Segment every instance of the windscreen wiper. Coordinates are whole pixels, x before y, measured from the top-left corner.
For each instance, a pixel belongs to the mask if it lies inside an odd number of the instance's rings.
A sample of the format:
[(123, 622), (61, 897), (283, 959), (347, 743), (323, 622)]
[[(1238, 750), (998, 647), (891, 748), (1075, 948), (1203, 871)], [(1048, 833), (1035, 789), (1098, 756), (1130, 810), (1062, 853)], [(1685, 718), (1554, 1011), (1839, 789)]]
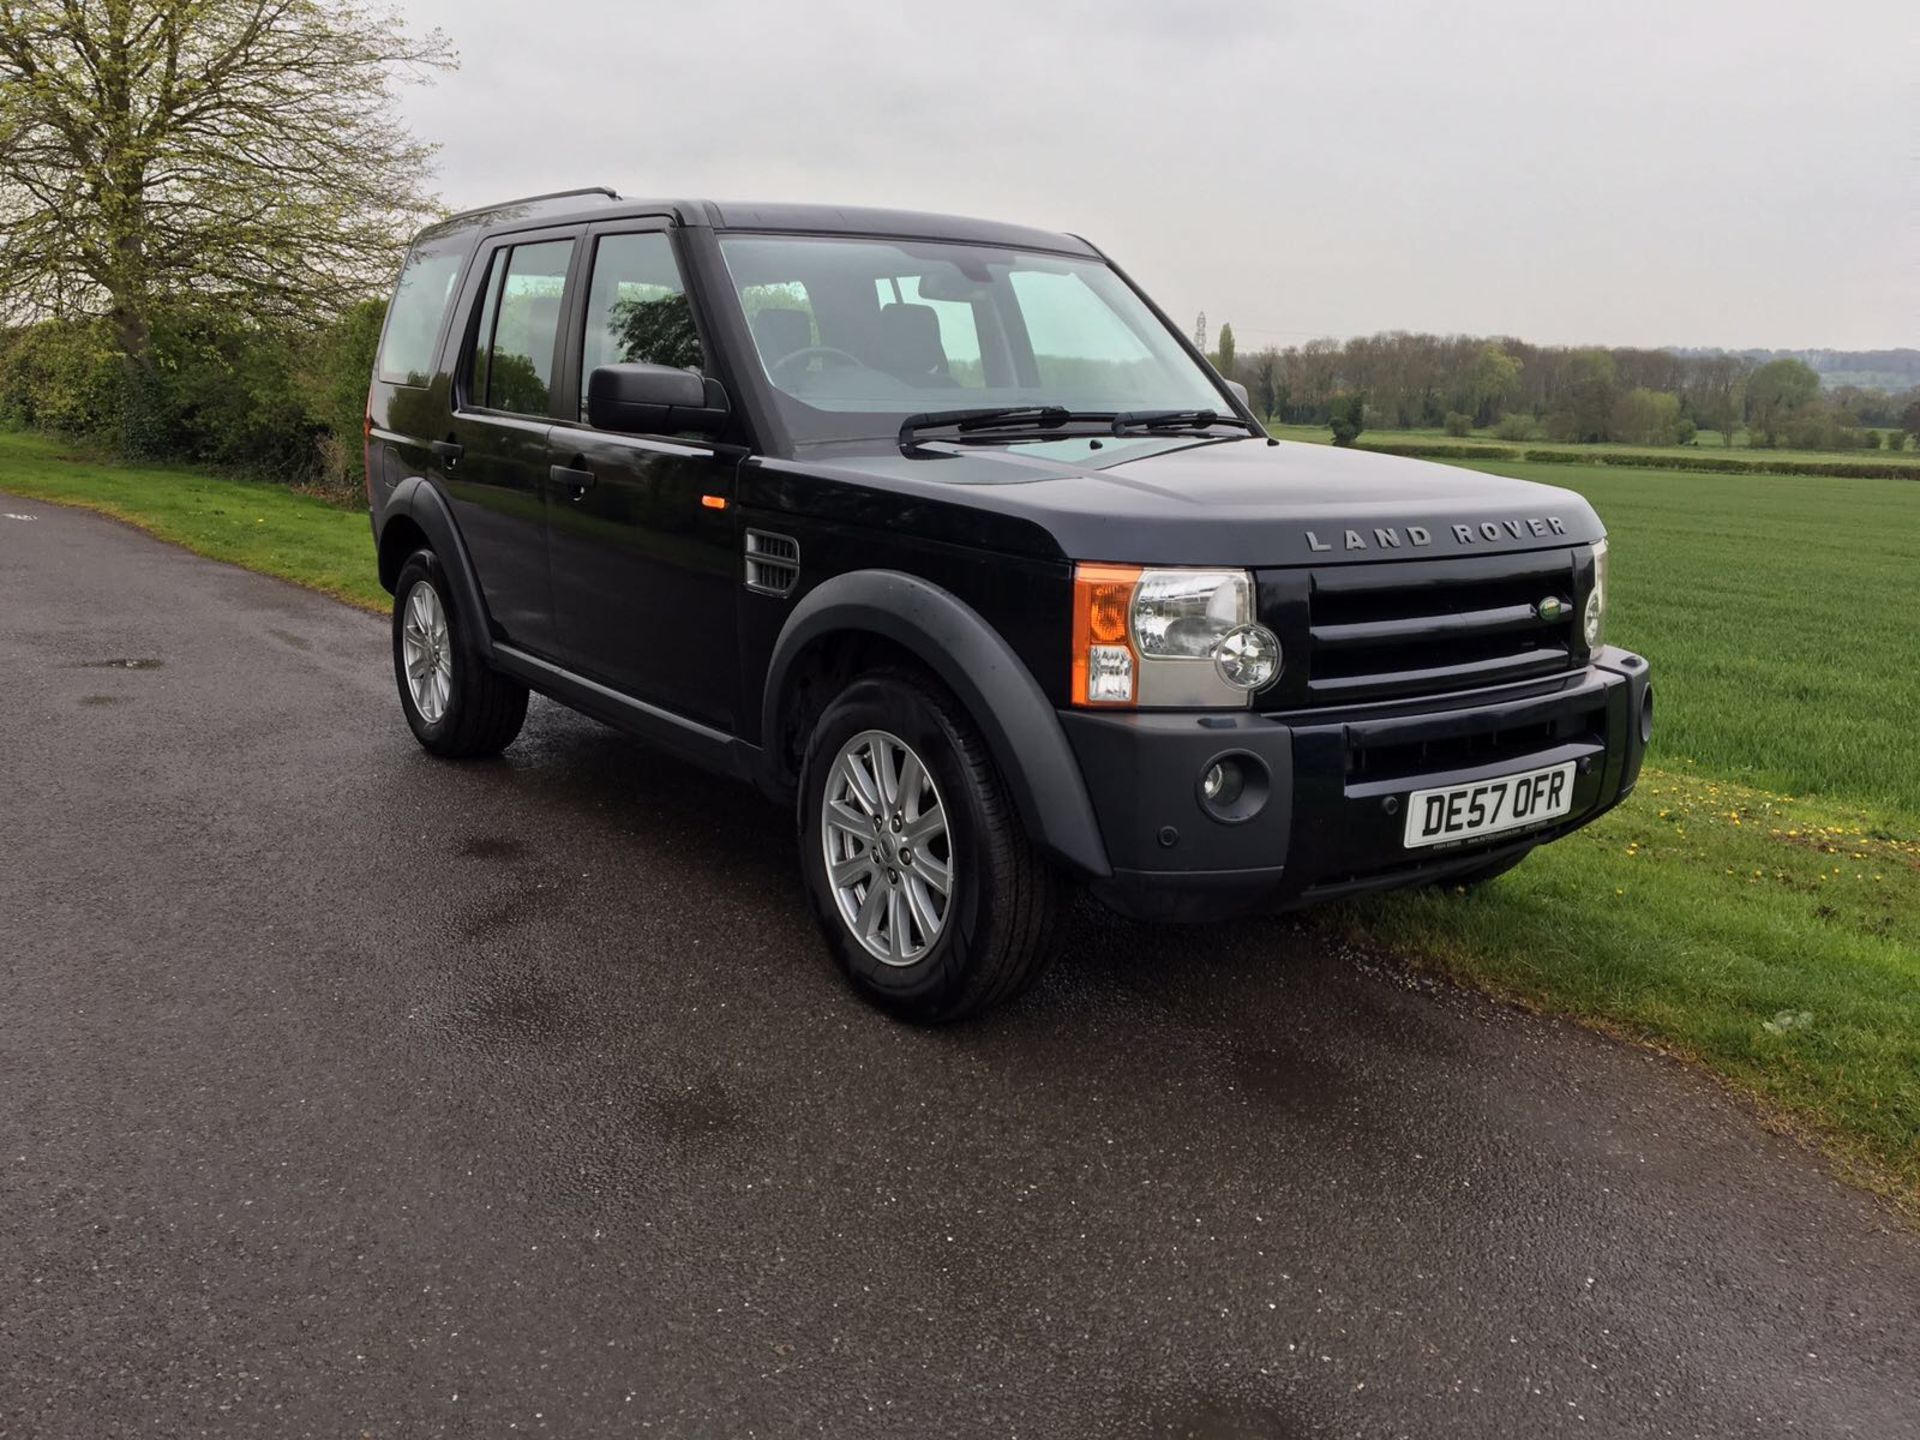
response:
[(1112, 416), (1112, 430), (1117, 436), (1131, 431), (1200, 430), (1223, 424), (1251, 430), (1249, 423), (1240, 416), (1222, 413), (1209, 409), (1171, 409), (1166, 410), (1123, 412)]
[(1021, 428), (1053, 429), (1075, 417), (1065, 406), (1008, 406), (940, 411), (907, 416), (900, 427), (899, 438), (903, 445), (910, 444), (920, 431), (935, 429), (951, 429), (961, 434), (990, 430)]
[(1074, 411), (1062, 406), (1011, 406), (933, 412), (909, 416), (900, 427), (900, 444), (909, 445), (921, 431), (951, 429), (961, 436), (1008, 430), (1057, 430), (1069, 425), (1096, 425), (1117, 435), (1171, 431), (1203, 431), (1220, 424), (1252, 430), (1250, 423), (1238, 416), (1205, 409), (1178, 409), (1116, 412)]

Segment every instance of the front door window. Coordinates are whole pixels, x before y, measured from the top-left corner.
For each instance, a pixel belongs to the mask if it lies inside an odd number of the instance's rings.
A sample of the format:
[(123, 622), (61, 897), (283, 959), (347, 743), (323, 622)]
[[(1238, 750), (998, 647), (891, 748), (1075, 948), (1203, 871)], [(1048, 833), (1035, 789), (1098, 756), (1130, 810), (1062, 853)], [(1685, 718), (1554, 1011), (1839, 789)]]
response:
[(705, 360), (687, 296), (668, 237), (662, 232), (608, 235), (598, 241), (588, 295), (582, 358), (581, 417), (585, 418), (586, 380), (597, 367), (621, 363), (647, 363), (701, 371)]

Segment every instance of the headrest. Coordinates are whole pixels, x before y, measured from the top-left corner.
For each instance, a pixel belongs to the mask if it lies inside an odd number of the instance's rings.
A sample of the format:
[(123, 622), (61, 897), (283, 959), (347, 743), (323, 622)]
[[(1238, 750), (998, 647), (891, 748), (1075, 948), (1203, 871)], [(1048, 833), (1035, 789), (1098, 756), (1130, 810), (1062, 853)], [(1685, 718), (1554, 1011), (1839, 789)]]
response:
[(929, 305), (891, 302), (879, 310), (880, 367), (906, 379), (944, 378), (949, 374), (947, 359), (941, 341), (937, 312)]
[(771, 364), (812, 345), (811, 317), (803, 311), (780, 308), (759, 310), (752, 319), (751, 329), (765, 362)]

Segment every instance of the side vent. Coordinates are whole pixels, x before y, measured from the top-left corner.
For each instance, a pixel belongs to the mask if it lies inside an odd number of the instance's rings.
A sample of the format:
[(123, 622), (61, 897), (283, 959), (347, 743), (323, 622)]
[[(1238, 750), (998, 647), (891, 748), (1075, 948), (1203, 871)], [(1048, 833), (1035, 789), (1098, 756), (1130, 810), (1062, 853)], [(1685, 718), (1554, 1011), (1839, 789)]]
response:
[(783, 597), (792, 591), (799, 576), (799, 548), (796, 540), (790, 537), (752, 529), (745, 531), (746, 587), (756, 592)]

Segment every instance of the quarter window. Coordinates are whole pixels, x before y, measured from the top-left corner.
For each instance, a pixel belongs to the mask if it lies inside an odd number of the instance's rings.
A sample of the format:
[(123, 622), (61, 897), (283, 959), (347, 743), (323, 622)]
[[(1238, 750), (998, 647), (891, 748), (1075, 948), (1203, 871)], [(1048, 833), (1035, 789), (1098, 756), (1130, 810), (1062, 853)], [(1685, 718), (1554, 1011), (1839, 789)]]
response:
[(514, 247), (495, 253), (476, 335), (469, 396), (477, 406), (529, 415), (548, 414), (553, 362), (562, 317), (565, 283), (573, 241), (552, 241)]
[(463, 254), (458, 251), (436, 253), (416, 248), (405, 261), (389, 310), (378, 363), (379, 378), (386, 383), (423, 386), (430, 381), (437, 341), (463, 266)]
[(663, 231), (605, 236), (597, 242), (589, 291), (583, 349), (581, 413), (585, 417), (586, 380), (597, 367), (621, 363), (647, 363), (701, 371), (705, 361), (688, 298), (668, 236)]

